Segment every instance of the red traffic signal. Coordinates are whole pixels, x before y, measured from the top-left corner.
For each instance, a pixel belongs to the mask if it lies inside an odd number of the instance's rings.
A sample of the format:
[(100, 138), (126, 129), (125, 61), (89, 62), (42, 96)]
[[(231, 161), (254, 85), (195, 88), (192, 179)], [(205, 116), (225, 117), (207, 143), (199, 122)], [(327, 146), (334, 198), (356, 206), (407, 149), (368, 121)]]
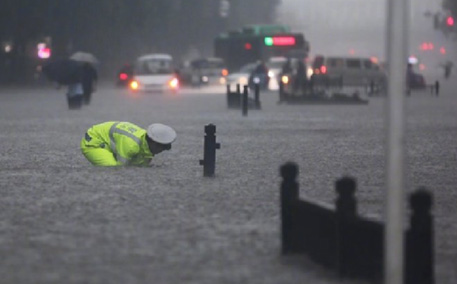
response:
[(454, 26), (454, 18), (452, 16), (448, 16), (446, 19), (446, 22), (447, 26)]

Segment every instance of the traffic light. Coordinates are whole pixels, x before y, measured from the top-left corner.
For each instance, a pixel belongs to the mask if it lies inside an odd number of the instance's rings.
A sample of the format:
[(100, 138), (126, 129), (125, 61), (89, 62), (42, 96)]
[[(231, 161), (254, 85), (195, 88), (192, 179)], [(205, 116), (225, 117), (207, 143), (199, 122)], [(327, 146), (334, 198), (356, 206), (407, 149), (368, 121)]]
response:
[(454, 26), (454, 18), (452, 16), (448, 16), (446, 19), (446, 25), (450, 27)]

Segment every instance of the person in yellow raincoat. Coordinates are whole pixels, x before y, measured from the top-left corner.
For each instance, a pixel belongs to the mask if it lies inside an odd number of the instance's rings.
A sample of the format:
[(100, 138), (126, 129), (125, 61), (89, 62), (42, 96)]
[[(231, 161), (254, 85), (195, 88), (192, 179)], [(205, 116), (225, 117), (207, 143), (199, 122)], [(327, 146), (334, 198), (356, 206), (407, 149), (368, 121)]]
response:
[(175, 140), (177, 136), (175, 130), (165, 124), (156, 123), (149, 125), (146, 130), (132, 123), (128, 122), (111, 121), (94, 125), (88, 129), (80, 143), (82, 153), (94, 166), (148, 166), (153, 156), (162, 152), (162, 151), (171, 149), (171, 145)]

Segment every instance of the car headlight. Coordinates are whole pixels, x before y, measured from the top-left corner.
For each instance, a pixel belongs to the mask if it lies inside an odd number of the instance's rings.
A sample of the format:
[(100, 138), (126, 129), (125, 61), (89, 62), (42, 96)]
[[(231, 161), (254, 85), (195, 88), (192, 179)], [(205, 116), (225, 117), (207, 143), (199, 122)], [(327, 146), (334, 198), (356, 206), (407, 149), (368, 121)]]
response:
[(268, 77), (270, 78), (274, 78), (275, 77), (275, 73), (274, 72), (270, 70), (269, 72), (268, 70)]
[(281, 78), (281, 82), (285, 85), (287, 85), (289, 82), (289, 77), (287, 75), (283, 75)]
[(168, 84), (171, 89), (177, 89), (179, 86), (179, 82), (177, 78), (174, 78), (170, 80)]
[(247, 77), (240, 77), (239, 80), (239, 84), (242, 85), (246, 85), (248, 84), (248, 80)]
[(131, 90), (138, 90), (139, 86), (139, 85), (138, 81), (134, 80), (132, 81), (131, 81), (129, 85)]

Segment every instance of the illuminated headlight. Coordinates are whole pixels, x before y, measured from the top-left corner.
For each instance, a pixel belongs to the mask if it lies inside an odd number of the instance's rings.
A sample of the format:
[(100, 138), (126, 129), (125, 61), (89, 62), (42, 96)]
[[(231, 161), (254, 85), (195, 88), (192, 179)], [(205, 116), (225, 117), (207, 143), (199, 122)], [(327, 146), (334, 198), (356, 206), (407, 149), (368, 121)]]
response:
[(169, 88), (176, 89), (179, 87), (179, 82), (177, 78), (174, 78), (170, 80), (168, 84), (171, 87)]
[(260, 78), (259, 77), (255, 77), (254, 76), (253, 81), (255, 84), (259, 84), (260, 82)]
[(209, 80), (210, 79), (206, 76), (202, 76), (201, 80), (203, 80), (201, 81), (207, 83)]
[(287, 85), (289, 82), (289, 77), (285, 75), (281, 77), (281, 82), (285, 85)]
[(307, 69), (307, 77), (310, 78), (313, 74), (313, 68), (309, 67)]
[(131, 81), (129, 85), (132, 90), (138, 90), (139, 86), (139, 83), (138, 82), (134, 80), (135, 81)]
[(220, 84), (224, 85), (225, 83), (226, 85), (227, 81), (225, 77), (221, 77), (219, 80)]
[(248, 80), (247, 77), (240, 77), (239, 80), (239, 84), (242, 85), (246, 85), (248, 84)]
[(268, 71), (268, 77), (270, 78), (274, 78), (275, 77), (275, 73), (272, 71)]

